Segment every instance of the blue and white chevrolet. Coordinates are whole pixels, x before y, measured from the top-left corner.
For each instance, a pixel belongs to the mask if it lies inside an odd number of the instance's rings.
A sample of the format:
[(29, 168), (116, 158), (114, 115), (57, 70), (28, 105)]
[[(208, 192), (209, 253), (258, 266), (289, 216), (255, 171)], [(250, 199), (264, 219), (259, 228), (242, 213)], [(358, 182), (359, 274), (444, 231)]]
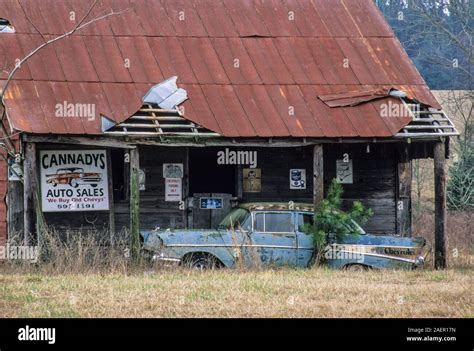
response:
[[(314, 251), (312, 237), (304, 232), (305, 224), (312, 223), (314, 216), (314, 208), (312, 204), (296, 203), (250, 203), (239, 205), (226, 216), (216, 230), (159, 230), (142, 232), (144, 250), (150, 253), (154, 260), (185, 265), (202, 269), (217, 267), (235, 267), (240, 261), (246, 266), (262, 265), (273, 266), (293, 266), (308, 267), (312, 262)], [(330, 267), (339, 269), (364, 270), (371, 268), (391, 269), (398, 268), (412, 269), (423, 265), (424, 261), (422, 254), (426, 239), (392, 236), (367, 235), (362, 228), (354, 223), (355, 228), (359, 231), (360, 235), (349, 235), (341, 242), (330, 242), (324, 253), (325, 260)]]

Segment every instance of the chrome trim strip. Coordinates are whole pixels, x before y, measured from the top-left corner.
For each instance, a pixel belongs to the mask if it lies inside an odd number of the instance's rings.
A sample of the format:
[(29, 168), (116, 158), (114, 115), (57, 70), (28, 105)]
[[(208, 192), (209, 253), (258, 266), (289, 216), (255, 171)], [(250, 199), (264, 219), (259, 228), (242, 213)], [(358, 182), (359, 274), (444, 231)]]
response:
[(342, 252), (354, 254), (360, 254), (366, 256), (370, 256), (379, 257), (397, 260), (410, 263), (415, 263), (415, 260), (413, 260), (396, 256), (391, 256), (373, 253), (356, 252), (352, 251), (342, 250), (338, 252)]
[(295, 246), (272, 245), (258, 245), (246, 244), (240, 245), (228, 244), (230, 245), (224, 244), (171, 244), (169, 245), (165, 245), (165, 247), (217, 247), (232, 248), (253, 247), (261, 247), (276, 248), (293, 249), (297, 249), (297, 247)]

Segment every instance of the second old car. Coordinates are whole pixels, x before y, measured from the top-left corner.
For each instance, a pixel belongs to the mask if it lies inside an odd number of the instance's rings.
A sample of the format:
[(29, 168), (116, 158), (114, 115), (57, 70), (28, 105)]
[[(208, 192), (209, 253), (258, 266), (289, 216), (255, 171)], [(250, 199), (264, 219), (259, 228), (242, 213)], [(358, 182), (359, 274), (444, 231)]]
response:
[[(149, 252), (154, 260), (178, 264), (182, 264), (201, 269), (220, 267), (234, 267), (240, 263), (248, 267), (256, 265), (273, 266), (292, 266), (307, 267), (312, 264), (315, 251), (312, 236), (305, 232), (306, 225), (313, 222), (315, 208), (310, 204), (297, 204), (291, 203), (254, 203), (242, 204), (232, 210), (222, 221), (216, 230), (158, 230), (141, 232), (145, 251)], [(392, 236), (369, 235), (354, 221), (353, 226), (358, 235), (348, 235), (340, 242), (332, 241), (328, 235), (328, 245), (323, 254), (325, 262), (332, 268), (355, 270), (365, 270), (371, 268), (390, 269), (400, 268), (411, 269), (423, 266), (424, 260), (422, 252), (426, 242), (424, 238), (416, 238)]]

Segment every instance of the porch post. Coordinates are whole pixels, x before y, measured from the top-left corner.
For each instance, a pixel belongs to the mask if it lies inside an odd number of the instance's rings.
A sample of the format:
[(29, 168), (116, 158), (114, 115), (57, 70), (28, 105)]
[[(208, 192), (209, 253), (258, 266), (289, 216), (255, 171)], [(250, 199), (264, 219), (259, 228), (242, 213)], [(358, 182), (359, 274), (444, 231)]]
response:
[(435, 199), (435, 258), (434, 256), (435, 269), (444, 269), (447, 265), (447, 259), (446, 220), (446, 181), (445, 158), (445, 146), (444, 142), (437, 142), (434, 147), (434, 165)]
[(107, 168), (108, 178), (107, 180), (108, 184), (109, 206), (109, 229), (110, 245), (112, 245), (114, 241), (115, 229), (115, 218), (114, 199), (113, 176), (113, 170), (112, 163), (111, 150), (107, 150)]
[(318, 208), (322, 202), (324, 198), (324, 183), (323, 160), (323, 144), (318, 144), (314, 146), (313, 153), (313, 201), (316, 209)]
[(37, 163), (36, 156), (36, 144), (32, 143), (26, 143), (25, 148), (25, 154), (23, 166), (24, 174), (23, 198), (24, 204), (24, 245), (27, 246), (31, 245), (34, 236), (36, 232), (36, 221), (37, 217), (36, 210), (36, 197), (38, 193)]
[(131, 246), (131, 255), (134, 260), (138, 259), (139, 255), (140, 248), (139, 231), (139, 195), (140, 197), (139, 188), (139, 152), (138, 147), (130, 150), (130, 224)]

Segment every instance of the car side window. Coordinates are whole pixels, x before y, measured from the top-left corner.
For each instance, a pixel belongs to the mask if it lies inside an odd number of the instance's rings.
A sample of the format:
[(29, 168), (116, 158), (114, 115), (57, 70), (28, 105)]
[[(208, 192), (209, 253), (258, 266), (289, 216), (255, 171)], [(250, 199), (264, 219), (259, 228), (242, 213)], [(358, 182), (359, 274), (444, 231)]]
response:
[(254, 227), (256, 231), (260, 232), (279, 233), (285, 233), (292, 232), (291, 213), (255, 213), (255, 223)]
[(298, 213), (298, 231), (303, 232), (307, 231), (305, 229), (305, 227), (308, 225), (313, 225), (314, 223), (314, 216), (313, 214), (305, 213)]

